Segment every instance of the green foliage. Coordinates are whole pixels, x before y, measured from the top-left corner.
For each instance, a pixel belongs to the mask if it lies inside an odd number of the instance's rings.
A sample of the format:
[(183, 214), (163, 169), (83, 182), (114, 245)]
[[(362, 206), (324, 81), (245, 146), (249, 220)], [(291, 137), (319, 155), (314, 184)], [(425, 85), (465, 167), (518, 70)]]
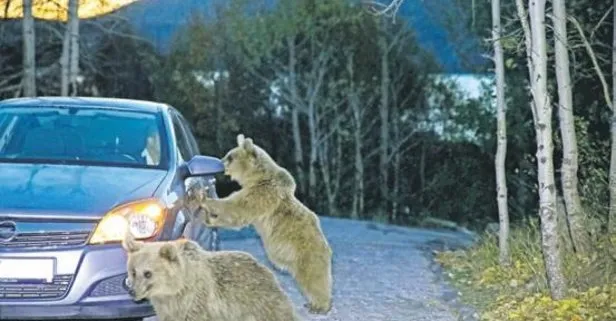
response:
[[(293, 170), (290, 108), (299, 105), (304, 162), (308, 164), (311, 142), (307, 126), (309, 116), (306, 109), (312, 96), (316, 99), (319, 144), (340, 145), (339, 149), (318, 150), (327, 153), (330, 175), (339, 180), (340, 190), (353, 190), (353, 161), (347, 155), (353, 155), (353, 125), (348, 97), (351, 84), (358, 87), (363, 110), (362, 127), (365, 179), (366, 218), (390, 221), (391, 216), (373, 217), (371, 213), (382, 202), (398, 200), (400, 213), (411, 205), (414, 212), (398, 216), (397, 223), (409, 223), (416, 219), (421, 211), (446, 218), (454, 217), (468, 222), (493, 211), (491, 173), (478, 180), (472, 173), (486, 173), (484, 168), (492, 160), (485, 150), (493, 122), (487, 96), (477, 101), (465, 99), (454, 86), (433, 86), (430, 74), (437, 70), (433, 59), (417, 45), (413, 32), (403, 23), (392, 24), (342, 0), (324, 2), (300, 1), (281, 1), (274, 10), (253, 15), (246, 15), (247, 1), (236, 1), (217, 8), (217, 20), (206, 21), (196, 16), (177, 37), (171, 53), (154, 76), (157, 98), (178, 107), (193, 122), (203, 152), (222, 156), (234, 141), (232, 136), (241, 131), (256, 138), (283, 166)], [(378, 197), (378, 182), (375, 174), (378, 158), (374, 152), (379, 144), (380, 68), (379, 39), (384, 39), (390, 47), (388, 58), (392, 75), (390, 97), (391, 137), (411, 135), (412, 139), (392, 143), (397, 149), (392, 151), (391, 157), (400, 152), (404, 172), (417, 172), (417, 167), (409, 163), (416, 148), (427, 144), (442, 145), (429, 154), (451, 170), (439, 171), (430, 163), (421, 180), (416, 177), (397, 177), (401, 191), (386, 201)], [(318, 199), (309, 205), (319, 211), (332, 210), (348, 215), (352, 200), (351, 193), (341, 193), (334, 203), (335, 209), (328, 208), (323, 168), (318, 168)], [(438, 121), (448, 121), (448, 133), (455, 141), (443, 140), (433, 135), (436, 129), (430, 126), (422, 127), (428, 117), (428, 97), (437, 92), (443, 98), (431, 107), (440, 110)], [(443, 192), (459, 183), (451, 179), (465, 172), (469, 195), (464, 195), (467, 207), (454, 206), (460, 199), (451, 199), (446, 207), (439, 202)], [(229, 78), (206, 88), (193, 74), (227, 69)], [(295, 52), (298, 102), (293, 100), (288, 82), (291, 45)], [(323, 86), (315, 93), (319, 70), (324, 67)], [(351, 54), (354, 62), (352, 79), (347, 68)], [(468, 132), (478, 139), (466, 144)], [(271, 90), (272, 83), (280, 86), (277, 93)], [(394, 133), (394, 123), (401, 131)], [(344, 163), (336, 162), (336, 158), (344, 159)], [(453, 160), (451, 155), (461, 155)]]

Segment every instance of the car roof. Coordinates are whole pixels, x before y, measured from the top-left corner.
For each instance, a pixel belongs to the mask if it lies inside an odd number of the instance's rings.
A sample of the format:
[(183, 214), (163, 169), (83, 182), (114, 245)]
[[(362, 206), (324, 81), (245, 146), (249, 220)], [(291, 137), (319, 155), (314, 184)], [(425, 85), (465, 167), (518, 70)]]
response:
[(45, 107), (61, 106), (72, 107), (110, 108), (134, 111), (149, 112), (163, 112), (170, 107), (163, 103), (149, 101), (128, 99), (116, 98), (90, 97), (69, 97), (60, 96), (56, 97), (32, 97), (34, 98), (25, 97), (8, 99), (0, 101), (0, 108), (7, 107), (20, 107), (24, 106)]

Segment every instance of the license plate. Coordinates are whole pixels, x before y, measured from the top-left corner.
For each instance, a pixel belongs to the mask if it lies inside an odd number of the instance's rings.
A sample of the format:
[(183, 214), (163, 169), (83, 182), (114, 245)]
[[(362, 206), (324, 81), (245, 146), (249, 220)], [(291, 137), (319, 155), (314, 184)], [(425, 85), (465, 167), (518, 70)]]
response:
[(44, 281), (49, 283), (53, 281), (54, 273), (54, 259), (4, 259), (0, 258), (0, 280), (21, 280)]

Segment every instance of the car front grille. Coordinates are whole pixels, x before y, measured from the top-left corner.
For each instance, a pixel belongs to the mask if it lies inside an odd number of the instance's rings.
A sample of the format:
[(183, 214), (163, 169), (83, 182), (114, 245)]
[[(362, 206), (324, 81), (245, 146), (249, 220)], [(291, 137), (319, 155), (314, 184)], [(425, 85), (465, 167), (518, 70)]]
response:
[(9, 300), (28, 299), (38, 299), (45, 300), (62, 298), (66, 294), (73, 279), (73, 275), (56, 275), (54, 278), (52, 283), (45, 284), (35, 283), (18, 283), (0, 282), (0, 299), (5, 301)]
[(8, 242), (0, 242), (0, 247), (9, 248), (29, 248), (34, 247), (38, 248), (55, 247), (76, 246), (85, 244), (89, 236), (90, 232), (88, 231), (71, 231), (69, 232), (44, 232), (18, 233), (13, 239)]

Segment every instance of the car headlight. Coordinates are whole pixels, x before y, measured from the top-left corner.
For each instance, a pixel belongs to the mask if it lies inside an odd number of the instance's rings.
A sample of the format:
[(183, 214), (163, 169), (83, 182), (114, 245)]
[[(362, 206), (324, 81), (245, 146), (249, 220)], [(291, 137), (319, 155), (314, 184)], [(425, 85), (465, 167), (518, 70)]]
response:
[(149, 199), (121, 205), (113, 209), (104, 216), (97, 226), (89, 241), (89, 244), (102, 244), (112, 242), (122, 241), (128, 228), (136, 239), (148, 239), (157, 235), (161, 230), (165, 220), (166, 212), (163, 206), (156, 200)]

